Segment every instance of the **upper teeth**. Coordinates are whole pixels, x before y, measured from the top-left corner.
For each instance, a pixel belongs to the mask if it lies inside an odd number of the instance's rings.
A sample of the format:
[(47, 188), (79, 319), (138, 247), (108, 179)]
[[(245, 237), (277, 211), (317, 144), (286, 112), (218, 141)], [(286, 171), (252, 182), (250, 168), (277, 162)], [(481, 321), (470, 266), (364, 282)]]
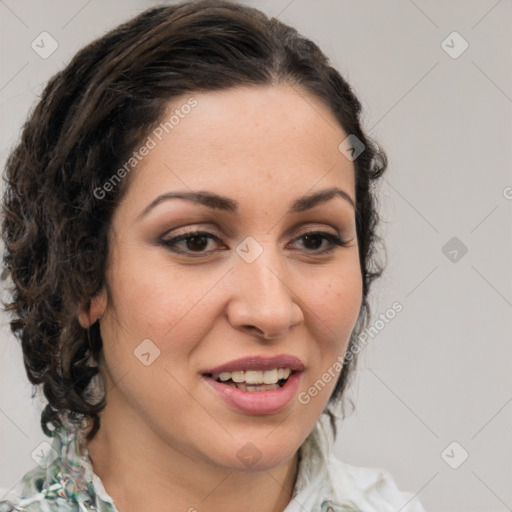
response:
[(270, 370), (264, 371), (251, 370), (245, 371), (223, 372), (217, 375), (214, 374), (213, 377), (216, 381), (218, 377), (222, 381), (232, 380), (236, 383), (257, 384), (276, 384), (279, 380), (288, 378), (292, 371), (288, 368), (278, 368)]

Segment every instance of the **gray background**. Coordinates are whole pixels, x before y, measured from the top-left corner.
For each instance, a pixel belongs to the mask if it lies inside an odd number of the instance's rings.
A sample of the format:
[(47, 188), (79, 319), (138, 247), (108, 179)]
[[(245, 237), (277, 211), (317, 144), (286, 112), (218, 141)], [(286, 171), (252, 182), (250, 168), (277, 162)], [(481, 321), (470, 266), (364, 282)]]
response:
[[(375, 287), (372, 323), (398, 300), (404, 309), (373, 338), (362, 354), (356, 382), (350, 391), (357, 409), (341, 426), (335, 450), (340, 459), (352, 464), (384, 468), (392, 473), (400, 489), (415, 492), (429, 511), (512, 511), (512, 363), (511, 210), (512, 203), (511, 148), (511, 45), (510, 27), (512, 4), (510, 0), (461, 1), (389, 0), (255, 1), (246, 2), (292, 25), (318, 43), (354, 87), (366, 109), (365, 126), (389, 154), (390, 164), (381, 188), (382, 230), (388, 253), (388, 268)], [(2, 65), (0, 73), (1, 163), (17, 140), (22, 123), (48, 78), (63, 67), (79, 48), (123, 20), (156, 3), (151, 1), (28, 1), (0, 0), (0, 38)], [(31, 387), (24, 373), (20, 348), (9, 333), (6, 314), (1, 315), (0, 374), (0, 487), (11, 488), (34, 464), (31, 453), (45, 437), (38, 422), (44, 400), (31, 398)], [(60, 46), (51, 56), (43, 60), (30, 46), (43, 30), (49, 32)], [(449, 34), (456, 31), (469, 43), (468, 49), (455, 59), (450, 54), (461, 50), (463, 41)], [(456, 246), (442, 250), (454, 236)], [(469, 250), (461, 257), (462, 244)], [(461, 465), (465, 451), (470, 455)]]

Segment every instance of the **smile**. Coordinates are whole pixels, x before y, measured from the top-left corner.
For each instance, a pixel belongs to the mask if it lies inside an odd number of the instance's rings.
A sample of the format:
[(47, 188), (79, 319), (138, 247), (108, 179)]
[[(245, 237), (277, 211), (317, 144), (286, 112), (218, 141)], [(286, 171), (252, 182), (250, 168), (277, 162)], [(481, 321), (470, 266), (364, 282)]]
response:
[(291, 368), (274, 368), (274, 369), (263, 371), (254, 370), (227, 372), (227, 371), (216, 374), (210, 374), (209, 377), (215, 380), (245, 391), (253, 392), (258, 391), (258, 392), (278, 389), (284, 385), (292, 373)]
[[(287, 409), (297, 394), (302, 376), (303, 371), (290, 371), (288, 378), (284, 378), (284, 368), (283, 373), (283, 378), (278, 378), (276, 383), (268, 384), (250, 384), (246, 382), (234, 382), (230, 375), (229, 380), (222, 381), (219, 374), (218, 380), (208, 375), (203, 375), (202, 380), (208, 385), (209, 391), (213, 391), (215, 398), (220, 399), (231, 408), (243, 413), (251, 415), (258, 415), (275, 414)], [(270, 370), (280, 376), (279, 369)], [(251, 380), (251, 372), (240, 372), (248, 375)], [(254, 372), (260, 374), (265, 372)]]

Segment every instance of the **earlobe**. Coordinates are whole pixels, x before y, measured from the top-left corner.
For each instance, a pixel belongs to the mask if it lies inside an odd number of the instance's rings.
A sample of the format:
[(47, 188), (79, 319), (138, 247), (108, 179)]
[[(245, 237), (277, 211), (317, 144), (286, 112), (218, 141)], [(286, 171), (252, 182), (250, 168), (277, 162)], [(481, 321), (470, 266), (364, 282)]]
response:
[(98, 294), (89, 301), (89, 304), (85, 304), (81, 307), (78, 315), (78, 319), (81, 326), (85, 329), (89, 327), (95, 323), (103, 314), (105, 310), (107, 305), (107, 301), (105, 288), (103, 288)]

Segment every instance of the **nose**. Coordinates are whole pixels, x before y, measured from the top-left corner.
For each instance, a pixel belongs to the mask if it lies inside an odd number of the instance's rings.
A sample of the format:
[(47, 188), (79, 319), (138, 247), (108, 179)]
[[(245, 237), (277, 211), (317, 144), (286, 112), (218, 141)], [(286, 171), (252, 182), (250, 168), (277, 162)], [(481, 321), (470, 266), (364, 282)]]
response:
[(252, 334), (257, 334), (266, 339), (283, 338), (291, 328), (305, 320), (299, 299), (293, 289), (293, 284), (278, 256), (274, 254), (270, 249), (266, 248), (264, 252), (251, 264), (238, 257), (231, 275), (233, 290), (233, 294), (227, 308), (228, 319), (232, 326)]

